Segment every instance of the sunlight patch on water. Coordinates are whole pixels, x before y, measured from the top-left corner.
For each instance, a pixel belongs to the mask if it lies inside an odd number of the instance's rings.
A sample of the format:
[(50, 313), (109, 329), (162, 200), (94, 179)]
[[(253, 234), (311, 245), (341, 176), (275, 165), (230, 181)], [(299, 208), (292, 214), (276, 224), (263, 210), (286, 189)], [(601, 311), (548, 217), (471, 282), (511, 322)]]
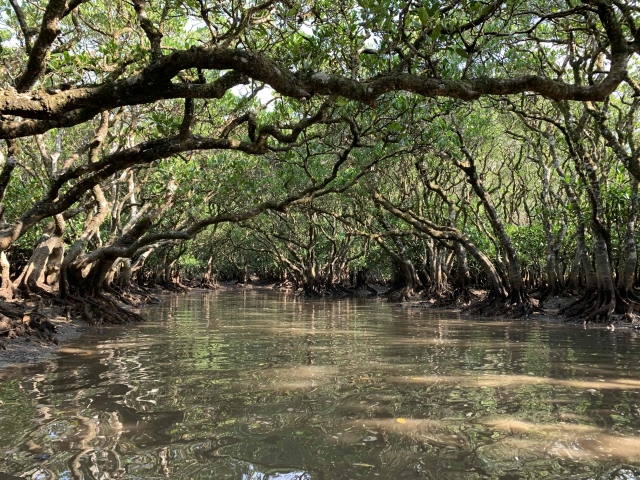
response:
[(549, 378), (530, 375), (495, 375), (486, 374), (478, 376), (443, 376), (397, 377), (385, 379), (389, 382), (396, 383), (443, 384), (480, 387), (508, 388), (526, 385), (539, 385), (543, 384), (587, 390), (635, 390), (640, 389), (640, 380), (624, 378), (603, 379), (594, 381)]

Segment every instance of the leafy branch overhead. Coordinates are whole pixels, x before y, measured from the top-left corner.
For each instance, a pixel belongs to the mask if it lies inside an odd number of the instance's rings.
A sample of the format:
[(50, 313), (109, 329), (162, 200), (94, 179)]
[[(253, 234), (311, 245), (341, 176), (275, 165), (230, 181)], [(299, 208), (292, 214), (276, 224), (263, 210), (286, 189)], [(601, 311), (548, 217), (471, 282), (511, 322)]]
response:
[[(252, 81), (264, 83), (283, 96), (299, 99), (333, 95), (372, 106), (381, 95), (402, 91), (426, 96), (474, 100), (487, 95), (502, 96), (530, 92), (555, 100), (602, 101), (626, 79), (630, 59), (640, 44), (632, 8), (619, 2), (590, 0), (578, 6), (555, 4), (550, 12), (544, 3), (458, 1), (442, 4), (435, 2), (422, 4), (361, 0), (349, 9), (336, 9), (329, 4), (297, 3), (291, 8), (276, 0), (232, 10), (220, 6), (192, 10), (189, 2), (149, 5), (142, 0), (116, 7), (106, 4), (50, 0), (41, 19), (30, 5), (30, 16), (15, 2), (14, 20), (13, 45), (19, 38), (24, 46), (4, 48), (4, 57), (24, 51), (26, 63), (16, 61), (24, 55), (7, 61), (5, 86), (0, 92), (0, 136), (14, 138), (82, 123), (100, 110), (132, 105), (146, 105), (172, 98), (218, 99), (234, 86)], [(576, 61), (591, 73), (589, 83), (576, 82), (567, 66)], [(593, 57), (604, 54), (607, 65), (600, 71)], [(106, 16), (118, 19), (100, 27)], [(31, 47), (31, 32), (39, 31)], [(201, 80), (190, 78), (197, 69)], [(73, 69), (65, 70), (65, 64), (75, 64)], [(47, 67), (55, 59), (57, 69)]]

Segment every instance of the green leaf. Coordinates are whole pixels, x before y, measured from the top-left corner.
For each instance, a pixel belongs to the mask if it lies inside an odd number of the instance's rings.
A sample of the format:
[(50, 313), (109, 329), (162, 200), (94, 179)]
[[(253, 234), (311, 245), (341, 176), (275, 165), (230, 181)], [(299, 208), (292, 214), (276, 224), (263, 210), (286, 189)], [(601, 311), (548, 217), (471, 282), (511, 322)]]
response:
[(485, 15), (489, 13), (493, 9), (493, 5), (487, 5), (482, 9), (480, 13), (481, 15)]
[(429, 15), (425, 7), (420, 7), (417, 12), (422, 26), (424, 26), (428, 23)]
[(393, 131), (394, 132), (402, 132), (404, 129), (401, 124), (397, 122), (393, 122), (388, 125), (389, 130)]
[(464, 49), (460, 47), (456, 47), (455, 51), (456, 51), (457, 54), (464, 58), (468, 58), (469, 56), (469, 55)]
[(432, 41), (435, 42), (440, 34), (441, 30), (441, 26), (439, 23), (433, 30), (430, 36)]
[[(430, 17), (431, 17), (435, 16), (441, 6), (439, 1), (433, 1), (429, 7), (427, 7), (428, 12)], [(425, 4), (426, 6), (426, 1)]]

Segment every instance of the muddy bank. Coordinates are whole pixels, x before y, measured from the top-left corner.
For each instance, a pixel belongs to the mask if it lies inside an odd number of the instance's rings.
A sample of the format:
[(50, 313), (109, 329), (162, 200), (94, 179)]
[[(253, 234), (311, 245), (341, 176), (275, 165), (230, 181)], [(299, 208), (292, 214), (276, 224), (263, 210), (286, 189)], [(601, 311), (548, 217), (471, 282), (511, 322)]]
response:
[[(594, 322), (585, 322), (584, 319), (575, 319), (569, 318), (560, 312), (579, 297), (574, 296), (567, 297), (551, 297), (542, 303), (540, 311), (534, 311), (529, 316), (509, 318), (503, 316), (489, 317), (485, 317), (493, 320), (516, 321), (533, 321), (557, 323), (598, 329), (617, 330), (615, 329), (640, 331), (640, 318), (634, 316), (631, 322), (623, 315), (612, 315), (609, 322), (596, 323)], [(482, 317), (465, 311), (465, 305), (443, 308), (439, 308), (434, 300), (429, 300), (421, 298), (414, 299), (394, 304), (398, 307), (409, 308), (431, 309), (440, 312), (453, 312), (462, 315), (466, 318), (482, 318)], [(475, 290), (473, 292), (476, 301), (483, 299), (487, 291)]]
[(49, 319), (56, 327), (57, 332), (53, 335), (57, 343), (49, 341), (33, 336), (24, 336), (4, 341), (4, 347), (7, 349), (0, 349), (0, 370), (9, 366), (19, 364), (29, 364), (38, 363), (48, 359), (62, 346), (67, 342), (78, 337), (91, 326), (79, 319), (69, 321), (64, 317), (57, 317)]

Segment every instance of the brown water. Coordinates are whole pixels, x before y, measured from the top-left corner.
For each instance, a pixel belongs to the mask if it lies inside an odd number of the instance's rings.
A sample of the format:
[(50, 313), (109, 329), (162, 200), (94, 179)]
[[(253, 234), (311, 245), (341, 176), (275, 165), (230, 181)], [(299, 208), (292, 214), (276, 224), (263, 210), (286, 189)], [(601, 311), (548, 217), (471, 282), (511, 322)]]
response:
[(557, 478), (640, 479), (640, 339), (636, 334), (527, 322), (486, 321), (393, 306), (377, 300), (297, 300), (277, 294), (249, 293), (198, 294), (174, 297), (146, 311), (149, 323), (92, 332), (66, 348), (50, 363), (3, 372), (0, 383), (0, 471), (33, 479), (368, 479), (473, 479)]

